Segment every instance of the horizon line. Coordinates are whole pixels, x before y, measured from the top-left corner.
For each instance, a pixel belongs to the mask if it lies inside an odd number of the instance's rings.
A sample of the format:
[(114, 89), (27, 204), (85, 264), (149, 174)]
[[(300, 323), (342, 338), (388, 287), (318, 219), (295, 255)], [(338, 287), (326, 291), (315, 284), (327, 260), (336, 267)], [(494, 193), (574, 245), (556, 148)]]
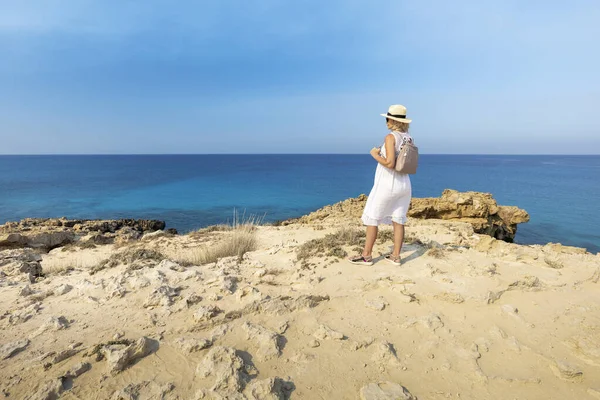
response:
[[(321, 155), (325, 156), (338, 155), (361, 155), (368, 156), (368, 153), (41, 153), (39, 154), (0, 154), (0, 157), (25, 157), (48, 156), (254, 156), (293, 155)], [(462, 156), (574, 156), (589, 157), (600, 156), (600, 153), (593, 154), (569, 153), (564, 154), (554, 153), (539, 153), (535, 154), (525, 153), (516, 154), (504, 153), (422, 153), (419, 155)]]

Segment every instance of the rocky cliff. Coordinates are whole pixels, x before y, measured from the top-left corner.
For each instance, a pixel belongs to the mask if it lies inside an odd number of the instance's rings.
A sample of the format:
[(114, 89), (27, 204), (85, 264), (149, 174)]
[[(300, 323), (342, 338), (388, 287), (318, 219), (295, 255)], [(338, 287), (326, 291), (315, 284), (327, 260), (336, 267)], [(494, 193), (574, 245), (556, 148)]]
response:
[[(8, 222), (0, 227), (0, 250), (26, 247), (39, 249), (45, 251), (71, 243), (79, 241), (88, 241), (95, 244), (105, 244), (139, 238), (146, 233), (165, 229), (165, 222), (156, 220), (127, 219), (113, 220), (70, 220), (62, 218), (56, 219), (47, 219), (29, 218), (16, 222)], [(176, 231), (171, 230), (174, 234)]]
[[(445, 189), (440, 198), (413, 198), (408, 216), (419, 219), (437, 219), (458, 221), (470, 223), (476, 233), (485, 234), (504, 241), (512, 242), (517, 232), (517, 224), (529, 222), (529, 215), (526, 211), (514, 206), (499, 206), (491, 194), (476, 192), (459, 192), (455, 190)], [(367, 196), (363, 194), (356, 198), (352, 198), (323, 208), (300, 218), (288, 220), (281, 223), (283, 225), (298, 223), (317, 223), (338, 220), (346, 218), (353, 219), (360, 218), (367, 200)]]

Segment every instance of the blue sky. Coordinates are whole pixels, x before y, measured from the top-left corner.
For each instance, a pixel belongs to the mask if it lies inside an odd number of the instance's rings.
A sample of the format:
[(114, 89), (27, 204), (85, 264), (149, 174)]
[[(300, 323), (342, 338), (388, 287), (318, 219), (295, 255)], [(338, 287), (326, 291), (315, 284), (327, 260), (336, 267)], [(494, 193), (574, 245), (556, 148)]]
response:
[(272, 1), (128, 1), (52, 0), (0, 1), (0, 154), (179, 153), (366, 153), (386, 135), (384, 119), (378, 115), (394, 103), (405, 104), (413, 121), (411, 132), (423, 153), (600, 154), (600, 51), (600, 2), (594, 1), (399, 1), (309, 0), (301, 2)]

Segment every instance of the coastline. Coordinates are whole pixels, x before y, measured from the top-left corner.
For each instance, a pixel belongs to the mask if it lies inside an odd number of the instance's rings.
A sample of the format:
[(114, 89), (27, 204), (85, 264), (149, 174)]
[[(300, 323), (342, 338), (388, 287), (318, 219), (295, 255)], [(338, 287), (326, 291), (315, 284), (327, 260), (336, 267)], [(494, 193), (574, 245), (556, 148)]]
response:
[[(394, 267), (379, 256), (374, 267), (358, 267), (343, 261), (362, 242), (362, 227), (356, 213), (361, 207), (361, 198), (350, 199), (276, 226), (253, 226), (241, 231), (222, 226), (182, 235), (128, 226), (103, 233), (74, 234), (68, 243), (58, 245), (47, 232), (39, 232), (35, 242), (12, 241), (21, 245), (0, 251), (0, 302), (1, 390), (12, 398), (44, 398), (51, 395), (109, 398), (198, 398), (280, 399), (349, 398), (374, 399), (381, 393), (409, 392), (421, 399), (542, 398), (582, 398), (600, 396), (600, 344), (597, 333), (600, 328), (600, 255), (560, 244), (520, 245), (499, 240), (475, 230), (485, 230), (481, 215), (494, 227), (493, 207), (449, 193), (457, 206), (452, 211), (436, 200), (447, 219), (409, 219), (402, 267)], [(203, 264), (208, 250), (221, 248), (239, 234), (255, 243), (252, 250)], [(390, 228), (382, 228), (375, 251), (384, 254), (391, 244)], [(516, 211), (503, 214), (509, 228), (515, 215), (526, 218)], [(432, 201), (416, 208), (422, 213), (432, 213)], [(34, 243), (48, 244), (47, 253), (34, 250)], [(504, 238), (506, 228), (489, 230)], [(479, 217), (464, 213), (477, 209)]]
[[(96, 157), (78, 156), (70, 157), (50, 156), (34, 160), (17, 156), (10, 160), (0, 158), (0, 184), (5, 190), (0, 196), (0, 223), (32, 217), (57, 217), (105, 219), (126, 218), (160, 219), (182, 232), (229, 221), (233, 209), (244, 210), (251, 214), (266, 215), (269, 222), (303, 215), (322, 207), (369, 191), (372, 186), (374, 164), (370, 155), (310, 156), (233, 156), (223, 160), (217, 157), (187, 156)], [(554, 242), (589, 248), (593, 253), (600, 251), (600, 239), (596, 227), (600, 222), (592, 203), (585, 199), (600, 196), (600, 186), (593, 184), (600, 162), (600, 157), (562, 157), (424, 155), (422, 170), (413, 180), (414, 197), (437, 197), (446, 188), (494, 193), (500, 204), (517, 205), (531, 213), (531, 221), (521, 228), (516, 241), (527, 244), (542, 244)], [(579, 195), (581, 187), (589, 187), (588, 197)], [(280, 182), (291, 182), (283, 187)]]

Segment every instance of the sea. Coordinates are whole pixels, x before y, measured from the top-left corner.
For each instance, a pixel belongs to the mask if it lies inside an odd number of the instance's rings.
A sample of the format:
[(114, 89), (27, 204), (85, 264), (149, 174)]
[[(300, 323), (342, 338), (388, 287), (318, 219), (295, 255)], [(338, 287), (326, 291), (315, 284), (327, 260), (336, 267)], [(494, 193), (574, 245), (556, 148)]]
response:
[[(164, 220), (168, 226), (183, 232), (218, 223), (231, 223), (236, 213), (241, 218), (260, 218), (266, 223), (303, 215), (329, 204), (370, 192), (377, 163), (368, 155), (313, 154), (305, 155), (102, 155), (0, 156), (0, 223), (31, 217), (62, 217), (82, 219), (104, 219), (135, 218)], [(524, 209), (532, 216), (529, 223), (519, 225), (516, 242), (526, 244), (543, 244), (551, 242), (583, 247), (594, 253), (600, 252), (600, 156), (446, 155), (421, 155), (418, 174), (411, 176), (414, 197), (438, 197), (446, 187), (462, 191), (490, 192), (500, 205), (514, 205)]]

